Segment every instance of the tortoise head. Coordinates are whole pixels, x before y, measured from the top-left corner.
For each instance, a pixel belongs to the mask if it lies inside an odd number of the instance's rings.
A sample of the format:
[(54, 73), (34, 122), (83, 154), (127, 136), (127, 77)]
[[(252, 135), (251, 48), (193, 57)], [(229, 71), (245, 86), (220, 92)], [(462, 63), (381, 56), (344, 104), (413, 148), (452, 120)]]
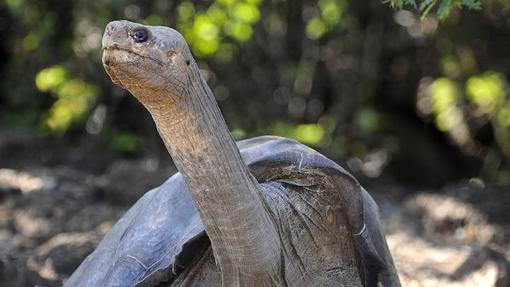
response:
[(103, 51), (102, 61), (105, 68), (114, 83), (129, 91), (145, 105), (150, 105), (161, 99), (161, 95), (165, 93), (165, 97), (179, 96), (189, 84), (189, 74), (192, 69), (197, 69), (186, 42), (180, 33), (168, 27), (158, 26), (147, 26), (123, 20), (110, 22), (107, 26), (102, 39)]

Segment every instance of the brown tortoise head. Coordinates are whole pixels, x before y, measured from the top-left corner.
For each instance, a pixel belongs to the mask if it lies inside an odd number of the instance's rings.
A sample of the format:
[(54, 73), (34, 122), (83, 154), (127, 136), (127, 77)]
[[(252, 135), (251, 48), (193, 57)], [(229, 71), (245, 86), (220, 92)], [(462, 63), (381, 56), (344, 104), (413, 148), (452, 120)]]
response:
[(187, 90), (190, 83), (190, 75), (197, 72), (198, 70), (186, 42), (180, 33), (168, 27), (158, 26), (147, 26), (123, 20), (110, 22), (106, 27), (102, 42), (103, 48), (103, 55), (102, 59), (104, 67), (114, 83), (128, 90), (146, 106), (154, 105), (162, 100), (161, 95), (165, 95), (175, 100)]

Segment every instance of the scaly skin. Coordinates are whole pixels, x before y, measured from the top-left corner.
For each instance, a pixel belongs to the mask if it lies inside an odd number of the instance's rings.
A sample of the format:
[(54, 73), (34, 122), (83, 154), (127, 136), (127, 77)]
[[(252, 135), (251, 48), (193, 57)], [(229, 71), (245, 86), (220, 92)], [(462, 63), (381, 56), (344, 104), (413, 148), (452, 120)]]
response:
[[(115, 21), (108, 24), (103, 39), (103, 60), (104, 66), (114, 83), (128, 90), (148, 109), (167, 148), (178, 169), (182, 173), (209, 236), (217, 264), (221, 271), (223, 286), (281, 286), (281, 250), (278, 236), (259, 195), (259, 186), (242, 160), (238, 149), (231, 136), (213, 95), (202, 76), (183, 37), (175, 30), (165, 27), (156, 27), (144, 26), (126, 21)], [(132, 33), (142, 30), (149, 35), (146, 41), (139, 43), (133, 40)]]

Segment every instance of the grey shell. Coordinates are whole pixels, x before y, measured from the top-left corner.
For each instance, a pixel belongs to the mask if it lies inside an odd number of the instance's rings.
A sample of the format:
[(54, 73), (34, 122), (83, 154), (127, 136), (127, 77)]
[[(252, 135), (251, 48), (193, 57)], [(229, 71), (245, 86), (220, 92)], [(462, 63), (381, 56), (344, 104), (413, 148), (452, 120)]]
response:
[[(160, 186), (148, 192), (134, 204), (106, 235), (94, 252), (88, 256), (66, 282), (64, 286), (149, 286), (163, 279), (167, 280), (177, 276), (190, 263), (198, 246), (209, 243), (202, 222), (188, 192), (186, 184), (178, 172)], [(335, 192), (343, 193), (345, 213), (351, 228), (361, 264), (359, 271), (365, 286), (399, 286), (397, 275), (380, 226), (378, 208), (372, 198), (347, 171), (329, 159), (310, 148), (293, 140), (271, 136), (263, 136), (238, 142), (242, 157), (258, 181), (262, 183), (274, 180), (285, 181), (284, 175), (273, 174), (275, 166), (293, 166), (299, 168), (312, 168), (319, 169), (332, 178), (347, 179), (353, 192), (347, 192), (345, 188), (336, 188)]]

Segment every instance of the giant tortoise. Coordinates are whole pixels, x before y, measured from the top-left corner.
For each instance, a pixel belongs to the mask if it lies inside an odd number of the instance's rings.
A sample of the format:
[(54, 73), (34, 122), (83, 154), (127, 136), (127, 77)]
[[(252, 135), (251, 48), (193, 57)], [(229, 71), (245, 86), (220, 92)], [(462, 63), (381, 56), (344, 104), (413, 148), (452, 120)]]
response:
[(167, 27), (143, 25), (126, 21), (115, 21), (108, 24), (103, 39), (103, 64), (114, 83), (131, 92), (148, 110), (179, 172), (167, 180), (163, 185), (148, 192), (114, 225), (93, 253), (88, 256), (66, 282), (64, 286), (401, 286), (379, 222), (378, 208), (372, 198), (346, 170), (316, 151), (296, 141), (279, 137), (265, 136), (235, 142), (230, 134), (213, 94), (201, 74), (183, 37), (176, 31)]

